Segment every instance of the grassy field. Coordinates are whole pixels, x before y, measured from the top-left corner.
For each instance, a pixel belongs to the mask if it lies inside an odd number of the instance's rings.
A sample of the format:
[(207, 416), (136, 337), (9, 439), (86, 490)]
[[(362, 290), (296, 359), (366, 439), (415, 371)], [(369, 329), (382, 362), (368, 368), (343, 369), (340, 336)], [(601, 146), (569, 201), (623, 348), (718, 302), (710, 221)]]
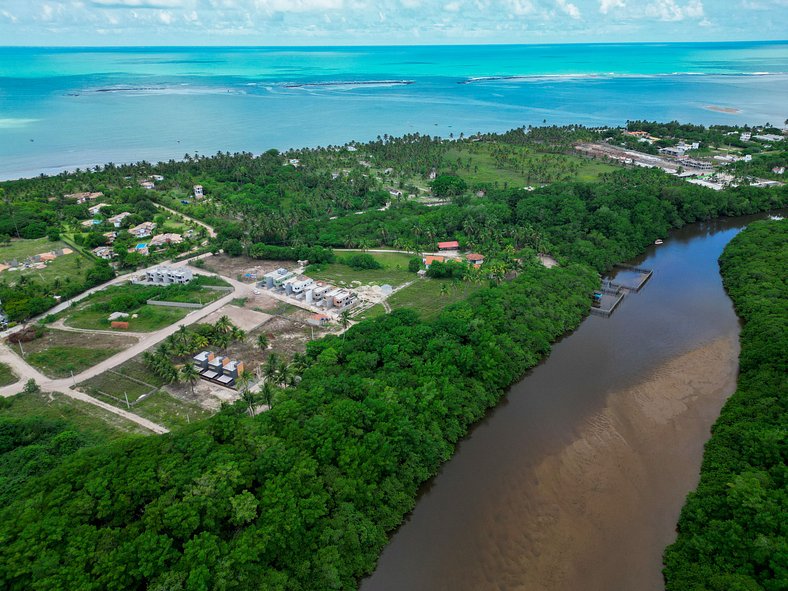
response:
[(116, 368), (93, 377), (79, 384), (80, 388), (92, 395), (99, 397), (103, 394), (122, 400), (128, 395), (128, 400), (132, 403), (142, 396), (163, 386), (164, 382), (158, 377), (147, 369), (139, 356), (125, 362)]
[(133, 407), (132, 408), (134, 413), (172, 429), (180, 427), (195, 421), (210, 417), (213, 413), (195, 404), (191, 404), (174, 397), (162, 390), (160, 390)]
[[(408, 263), (412, 256), (400, 253), (366, 253), (371, 255), (383, 265), (383, 269), (356, 270), (346, 265), (338, 263), (317, 266), (318, 270), (306, 272), (308, 276), (316, 280), (324, 281), (339, 286), (352, 286), (355, 281), (363, 285), (378, 285), (389, 284), (395, 287), (415, 278), (415, 274), (408, 272)], [(335, 251), (339, 258), (353, 253)]]
[[(403, 308), (410, 308), (416, 310), (423, 318), (428, 319), (434, 317), (444, 308), (450, 304), (467, 298), (482, 287), (474, 283), (457, 281), (446, 281), (430, 279), (420, 279), (411, 285), (393, 294), (387, 301), (392, 309)], [(442, 294), (442, 284), (446, 286), (447, 293)]]
[[(0, 280), (16, 282), (15, 277), (26, 276), (36, 279), (48, 284), (58, 280), (62, 283), (74, 282), (83, 283), (85, 275), (92, 263), (75, 251), (74, 253), (56, 258), (48, 263), (44, 269), (26, 269), (18, 271), (5, 271), (0, 274)], [(25, 240), (13, 240), (9, 246), (0, 245), (0, 262), (15, 260), (22, 262), (28, 257), (58, 249), (69, 247), (62, 241), (52, 242), (45, 238)]]
[(16, 376), (8, 365), (4, 363), (0, 363), (0, 386), (4, 386), (15, 383), (19, 378)]
[[(87, 335), (80, 333), (47, 329), (42, 337), (28, 343), (23, 343), (24, 358), (27, 362), (49, 377), (58, 378), (70, 376), (72, 372), (76, 374), (110, 357), (137, 341), (133, 338), (111, 335)], [(14, 346), (14, 350), (18, 352), (18, 346)]]
[(150, 432), (135, 423), (93, 405), (72, 399), (60, 393), (42, 393), (38, 394), (21, 394), (0, 400), (0, 415), (17, 418), (36, 416), (45, 418), (65, 420), (73, 425), (81, 432), (94, 436), (97, 441), (108, 441), (136, 434), (150, 434)]
[(600, 174), (616, 169), (599, 161), (590, 160), (575, 156), (544, 154), (534, 152), (524, 147), (509, 146), (504, 158), (496, 158), (493, 153), (493, 146), (477, 145), (472, 149), (467, 147), (455, 148), (448, 151), (444, 161), (447, 165), (455, 165), (459, 159), (460, 166), (455, 173), (472, 185), (495, 185), (516, 188), (565, 180), (591, 181), (597, 179)]
[[(129, 285), (116, 285), (95, 293), (59, 315), (65, 318), (64, 323), (69, 327), (93, 330), (112, 330), (108, 317), (111, 313), (107, 308), (107, 304), (114, 298), (137, 293), (150, 288), (143, 286), (127, 284)], [(151, 332), (173, 324), (186, 316), (192, 309), (155, 306), (143, 304), (129, 312), (129, 317), (121, 319), (130, 323), (127, 331), (138, 332)], [(168, 295), (162, 288), (161, 300), (207, 304), (226, 295), (226, 292), (203, 288), (196, 288), (189, 292)], [(117, 332), (122, 333), (127, 329), (117, 329)], [(132, 318), (135, 313), (138, 318)]]
[[(129, 322), (129, 332), (153, 332), (176, 322), (185, 317), (191, 310), (180, 308), (174, 308), (144, 305), (132, 314), (138, 314), (137, 318), (127, 318), (121, 319)], [(68, 315), (65, 321), (66, 326), (77, 328), (95, 330), (113, 330), (119, 333), (128, 332), (124, 329), (111, 329), (111, 323), (108, 319), (108, 313), (89, 309), (82, 309)]]

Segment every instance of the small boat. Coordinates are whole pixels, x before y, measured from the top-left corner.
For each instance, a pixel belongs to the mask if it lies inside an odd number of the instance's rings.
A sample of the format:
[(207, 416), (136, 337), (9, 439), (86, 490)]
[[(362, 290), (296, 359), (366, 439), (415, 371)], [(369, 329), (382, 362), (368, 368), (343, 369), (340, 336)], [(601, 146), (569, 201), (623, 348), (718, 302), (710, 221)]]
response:
[(654, 243), (655, 245), (659, 245), (663, 244), (663, 240), (661, 239), (656, 239)]

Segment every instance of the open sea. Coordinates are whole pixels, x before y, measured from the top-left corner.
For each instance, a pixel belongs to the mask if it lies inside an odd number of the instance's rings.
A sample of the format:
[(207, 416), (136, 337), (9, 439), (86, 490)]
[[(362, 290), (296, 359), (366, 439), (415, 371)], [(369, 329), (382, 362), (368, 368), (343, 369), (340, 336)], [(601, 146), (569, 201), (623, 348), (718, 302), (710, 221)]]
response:
[(628, 119), (679, 120), (683, 122), (782, 125), (788, 116), (788, 42), (739, 42), (731, 43), (349, 47), (315, 48), (0, 48), (0, 180), (115, 162), (182, 158), (184, 154), (247, 151), (336, 144), (415, 132), (437, 135), (498, 131), (525, 125), (578, 123), (593, 126), (624, 124)]

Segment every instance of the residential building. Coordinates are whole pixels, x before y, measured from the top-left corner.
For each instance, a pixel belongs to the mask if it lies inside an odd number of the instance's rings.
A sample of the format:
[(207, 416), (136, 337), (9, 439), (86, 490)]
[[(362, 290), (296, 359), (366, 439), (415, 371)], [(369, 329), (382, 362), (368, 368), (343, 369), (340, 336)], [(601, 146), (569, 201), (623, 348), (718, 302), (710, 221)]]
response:
[(745, 133), (741, 133), (740, 138), (741, 141), (750, 141), (752, 136), (752, 134), (748, 132), (743, 132)]
[(263, 275), (263, 280), (260, 285), (269, 289), (282, 286), (284, 282), (293, 276), (293, 273), (284, 268), (280, 268)]
[(113, 224), (116, 229), (120, 227), (123, 220), (128, 216), (133, 215), (129, 212), (123, 212), (109, 218), (107, 221)]
[(88, 211), (90, 215), (94, 216), (98, 214), (103, 207), (107, 207), (110, 205), (105, 203), (100, 203), (95, 205), (88, 208)]
[(443, 242), (438, 242), (438, 251), (454, 251), (459, 249), (459, 245), (458, 241), (447, 241)]
[(783, 136), (774, 134), (760, 134), (753, 137), (761, 141), (770, 142), (778, 142), (783, 140)]
[(109, 232), (103, 233), (103, 235), (106, 239), (107, 244), (113, 244), (117, 236), (117, 232), (111, 231)]
[(147, 180), (139, 181), (139, 185), (143, 188), (147, 190), (151, 190), (155, 188), (155, 184), (151, 181)]
[(439, 256), (428, 255), (428, 256), (423, 257), (422, 262), (428, 270), (432, 264), (432, 263), (437, 262), (441, 263), (445, 262), (445, 257)]
[(193, 190), (193, 194), (195, 199), (200, 199), (204, 197), (204, 189), (202, 185), (194, 185)]
[(161, 285), (182, 284), (189, 283), (193, 278), (193, 274), (191, 270), (187, 268), (173, 268), (165, 266), (160, 266), (145, 271), (144, 282)]
[(88, 201), (93, 201), (105, 195), (101, 192), (79, 192), (81, 193), (68, 194), (64, 195), (64, 198), (72, 198), (77, 200), (77, 204), (82, 204)]
[(672, 147), (667, 147), (659, 149), (659, 153), (664, 155), (676, 157), (684, 156), (687, 147), (677, 145)]
[(389, 189), (389, 193), (392, 197), (399, 198), (403, 195), (402, 191), (395, 189)]
[(105, 246), (100, 246), (92, 250), (93, 254), (99, 258), (106, 260), (110, 260), (114, 255), (112, 248)]
[(775, 166), (772, 170), (773, 174), (783, 175), (785, 172), (785, 167), (783, 166)]
[(165, 233), (153, 236), (150, 242), (150, 246), (155, 247), (171, 244), (178, 244), (184, 241), (181, 235), (176, 233)]
[(288, 164), (292, 166), (297, 167), (300, 165), (300, 160), (298, 159), (289, 159), (288, 162)]
[(691, 158), (688, 158), (682, 161), (682, 163), (685, 167), (706, 171), (712, 171), (714, 168), (712, 163)]
[(101, 224), (101, 221), (96, 219), (88, 219), (90, 220), (85, 220), (81, 222), (81, 226), (87, 228), (89, 228), (93, 226)]
[(162, 181), (164, 180), (164, 176), (156, 174), (152, 175), (151, 174), (148, 178), (153, 181), (158, 182)]
[(150, 236), (155, 229), (157, 225), (153, 222), (144, 222), (128, 230), (134, 236), (139, 238), (143, 237)]
[(471, 264), (477, 267), (481, 266), (484, 262), (484, 256), (480, 254), (475, 253), (471, 253), (466, 255), (466, 260)]

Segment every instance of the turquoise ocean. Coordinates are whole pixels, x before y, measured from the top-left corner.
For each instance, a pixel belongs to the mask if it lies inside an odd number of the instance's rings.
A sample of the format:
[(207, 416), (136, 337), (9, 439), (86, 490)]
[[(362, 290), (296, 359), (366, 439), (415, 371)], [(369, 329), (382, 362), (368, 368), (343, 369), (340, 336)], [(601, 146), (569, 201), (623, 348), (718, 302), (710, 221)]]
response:
[(347, 47), (315, 48), (0, 48), (0, 180), (114, 162), (182, 158), (185, 153), (213, 154), (218, 151), (247, 151), (336, 144), (415, 132), (443, 136), (502, 130), (525, 125), (582, 123), (590, 126), (619, 125), (630, 119), (679, 120), (683, 122), (782, 125), (788, 116), (788, 42), (738, 42), (734, 43)]

